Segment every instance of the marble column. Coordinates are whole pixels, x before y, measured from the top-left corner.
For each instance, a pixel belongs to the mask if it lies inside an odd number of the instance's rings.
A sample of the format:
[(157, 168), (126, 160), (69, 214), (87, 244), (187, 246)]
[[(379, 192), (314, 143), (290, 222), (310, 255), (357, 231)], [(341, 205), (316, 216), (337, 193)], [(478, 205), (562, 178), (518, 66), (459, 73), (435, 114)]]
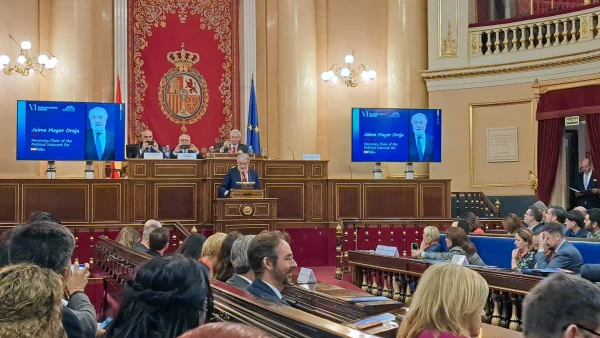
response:
[(292, 159), (292, 153), (285, 148), (289, 148), (294, 152), (296, 160), (300, 158), (303, 153), (317, 153), (317, 82), (318, 78), (317, 74), (316, 37), (316, 24), (315, 1), (299, 0), (278, 0), (278, 67), (279, 113), (279, 154), (281, 159)]
[[(251, 82), (253, 75), (255, 78), (255, 87), (256, 85), (256, 73), (257, 69), (256, 60), (257, 51), (256, 26), (256, 0), (245, 0), (240, 3), (240, 49), (241, 62), (240, 63), (240, 86), (241, 90), (240, 95), (240, 128), (243, 137), (241, 142), (245, 143), (247, 133), (248, 113), (250, 96)], [(259, 152), (259, 149), (254, 149), (254, 151)]]
[[(428, 59), (427, 48), (428, 39), (427, 30), (427, 1), (419, 0), (388, 0), (388, 52), (387, 56), (388, 90), (388, 107), (407, 108), (428, 108), (428, 95), (425, 82), (420, 75), (420, 71), (428, 69), (427, 57)], [(429, 177), (429, 163), (420, 163), (414, 165), (415, 177)], [(404, 163), (392, 163), (388, 165), (391, 175), (396, 176), (402, 176), (406, 168)]]

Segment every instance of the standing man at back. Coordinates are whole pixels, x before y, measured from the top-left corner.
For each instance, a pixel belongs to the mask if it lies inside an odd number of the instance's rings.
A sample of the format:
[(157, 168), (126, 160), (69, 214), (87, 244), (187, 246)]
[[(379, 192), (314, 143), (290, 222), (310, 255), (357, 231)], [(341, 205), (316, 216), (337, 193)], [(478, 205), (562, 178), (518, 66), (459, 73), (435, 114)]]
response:
[(255, 276), (254, 280), (250, 286), (248, 286), (247, 291), (255, 295), (283, 305), (289, 305), (282, 297), (281, 292), (286, 284), (290, 284), (292, 274), (297, 265), (293, 257), (292, 251), (289, 245), (280, 231), (274, 231), (270, 232), (264, 231), (252, 239), (248, 251), (248, 258)]
[(600, 208), (600, 191), (597, 179), (590, 160), (586, 158), (581, 163), (581, 172), (576, 175), (576, 179), (571, 185), (571, 187), (579, 191), (575, 193), (577, 200), (577, 205), (582, 206), (588, 209), (593, 208)]

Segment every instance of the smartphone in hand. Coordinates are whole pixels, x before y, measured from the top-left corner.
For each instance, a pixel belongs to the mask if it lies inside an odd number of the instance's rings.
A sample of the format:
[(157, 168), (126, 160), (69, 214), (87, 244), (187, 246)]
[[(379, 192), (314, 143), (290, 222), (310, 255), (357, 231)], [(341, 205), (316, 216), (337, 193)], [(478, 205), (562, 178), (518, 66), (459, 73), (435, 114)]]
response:
[(418, 243), (412, 243), (411, 245), (411, 249), (414, 250), (418, 250), (419, 248)]
[(111, 316), (110, 318), (109, 316), (106, 320), (101, 323), (99, 327), (104, 330), (106, 329), (112, 320)]

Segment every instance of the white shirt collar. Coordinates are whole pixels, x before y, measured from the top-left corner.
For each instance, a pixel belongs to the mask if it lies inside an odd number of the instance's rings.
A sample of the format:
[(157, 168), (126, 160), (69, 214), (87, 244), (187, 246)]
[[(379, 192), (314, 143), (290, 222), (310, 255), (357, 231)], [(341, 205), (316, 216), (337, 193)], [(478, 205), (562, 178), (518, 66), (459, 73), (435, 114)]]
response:
[(235, 274), (238, 276), (242, 278), (248, 282), (250, 284), (252, 284), (252, 281), (244, 276), (243, 275)]
[(262, 281), (271, 288), (275, 293), (279, 299), (282, 299), (282, 296), (279, 290), (273, 286), (269, 283), (264, 280)]

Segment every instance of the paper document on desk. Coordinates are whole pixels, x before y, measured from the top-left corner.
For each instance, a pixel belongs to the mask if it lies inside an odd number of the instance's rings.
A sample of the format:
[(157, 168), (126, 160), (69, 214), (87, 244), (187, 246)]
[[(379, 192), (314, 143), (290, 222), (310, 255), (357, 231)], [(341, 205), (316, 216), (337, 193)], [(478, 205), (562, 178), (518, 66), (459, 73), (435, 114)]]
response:
[(367, 318), (364, 319), (356, 323), (357, 326), (362, 326), (373, 323), (378, 322), (382, 323), (388, 321), (394, 320), (395, 316), (389, 313), (385, 313), (379, 315)]

